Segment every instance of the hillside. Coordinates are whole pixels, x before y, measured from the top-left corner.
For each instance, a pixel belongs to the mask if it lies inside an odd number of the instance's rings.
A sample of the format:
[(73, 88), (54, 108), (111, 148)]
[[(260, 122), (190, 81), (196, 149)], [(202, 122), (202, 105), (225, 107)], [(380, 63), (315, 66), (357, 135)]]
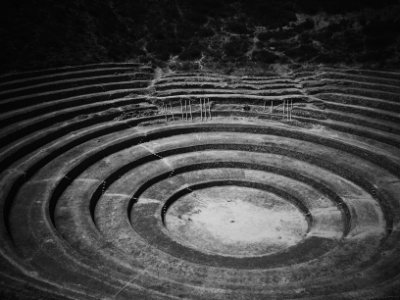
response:
[(201, 1), (187, 0), (154, 0), (150, 1), (108, 0), (91, 1), (87, 0), (60, 1), (42, 0), (26, 0), (22, 1), (7, 1), (0, 13), (0, 38), (2, 45), (0, 52), (0, 68), (2, 73), (15, 70), (99, 62), (135, 60), (150, 61), (158, 64), (199, 61), (203, 64), (243, 65), (280, 63), (285, 64), (302, 63), (353, 64), (392, 67), (399, 64), (400, 32), (400, 10), (399, 1), (392, 0), (376, 1), (296, 1), (292, 0), (248, 1), (205, 0)]

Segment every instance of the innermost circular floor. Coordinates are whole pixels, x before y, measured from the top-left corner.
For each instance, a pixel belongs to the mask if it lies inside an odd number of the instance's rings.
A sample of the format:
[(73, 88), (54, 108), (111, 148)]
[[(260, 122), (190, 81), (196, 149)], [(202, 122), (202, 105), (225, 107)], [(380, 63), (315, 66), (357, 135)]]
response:
[(165, 224), (171, 237), (181, 244), (205, 253), (237, 257), (248, 257), (265, 255), (274, 253), (299, 243), (306, 236), (308, 224), (302, 212), (293, 204), (271, 193), (253, 188), (234, 186), (217, 186), (194, 191), (175, 201), (168, 209), (165, 216)]

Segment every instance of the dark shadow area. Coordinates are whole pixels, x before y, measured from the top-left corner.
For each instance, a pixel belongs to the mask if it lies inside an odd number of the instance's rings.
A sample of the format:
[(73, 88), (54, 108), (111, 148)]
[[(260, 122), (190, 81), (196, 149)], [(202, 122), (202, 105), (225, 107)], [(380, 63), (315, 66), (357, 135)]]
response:
[(341, 1), (249, 0), (230, 1), (226, 0), (175, 0), (99, 1), (77, 0), (73, 1), (26, 0), (22, 1), (7, 1), (0, 10), (0, 38), (2, 45), (0, 52), (0, 67), (2, 73), (17, 70), (111, 61), (141, 60), (162, 64), (167, 62), (188, 61), (194, 64), (221, 63), (247, 64), (252, 63), (297, 63), (362, 64), (392, 67), (399, 64), (400, 34), (399, 1), (394, 0), (372, 1)]

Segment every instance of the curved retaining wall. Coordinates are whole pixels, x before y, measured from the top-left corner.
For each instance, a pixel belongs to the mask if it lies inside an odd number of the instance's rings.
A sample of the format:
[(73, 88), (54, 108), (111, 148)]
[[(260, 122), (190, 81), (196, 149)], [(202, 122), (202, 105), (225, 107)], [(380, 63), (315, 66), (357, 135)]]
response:
[(229, 76), (212, 73), (174, 73), (154, 80), (151, 68), (137, 64), (100, 64), (4, 75), (0, 79), (0, 211), (0, 279), (1, 296), (25, 299), (290, 299), (342, 299), (394, 297), (399, 294), (400, 148), (399, 73), (367, 70), (323, 68), (294, 73), (285, 77), (273, 73), (262, 76)]

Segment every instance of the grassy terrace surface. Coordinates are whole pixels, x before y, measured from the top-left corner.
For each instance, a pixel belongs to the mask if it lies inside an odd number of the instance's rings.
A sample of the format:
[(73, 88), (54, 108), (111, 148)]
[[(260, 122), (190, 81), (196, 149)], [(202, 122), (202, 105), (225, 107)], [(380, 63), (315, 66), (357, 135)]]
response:
[(257, 76), (234, 76), (208, 72), (159, 73), (147, 66), (131, 63), (89, 65), (11, 74), (0, 77), (0, 241), (0, 296), (6, 299), (189, 299), (372, 299), (399, 295), (400, 253), (400, 73), (348, 68), (311, 68), (282, 75), (272, 72)]

